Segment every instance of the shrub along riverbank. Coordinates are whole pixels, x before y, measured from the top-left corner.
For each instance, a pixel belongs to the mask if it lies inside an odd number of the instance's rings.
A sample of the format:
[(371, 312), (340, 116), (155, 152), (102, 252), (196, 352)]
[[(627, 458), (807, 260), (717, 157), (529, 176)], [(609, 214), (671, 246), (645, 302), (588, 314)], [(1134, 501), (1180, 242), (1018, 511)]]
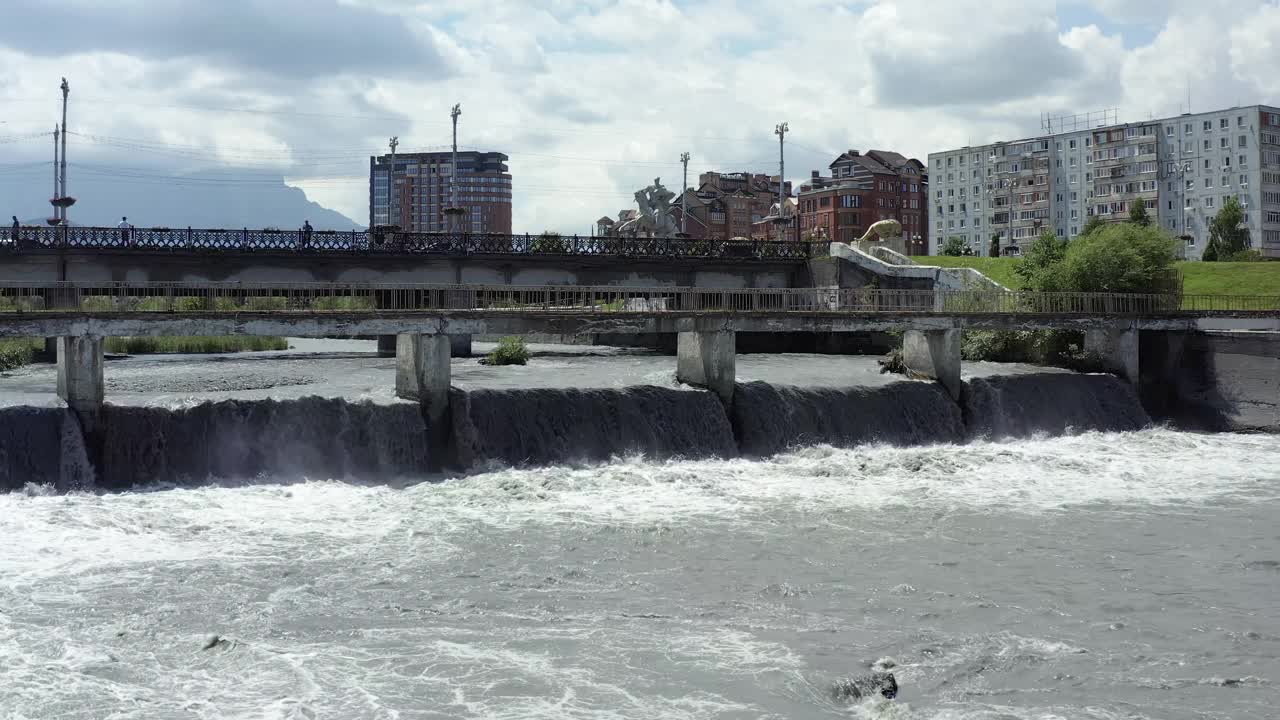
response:
[[(139, 355), (146, 354), (199, 354), (230, 353), (252, 351), (275, 351), (288, 349), (288, 342), (282, 337), (237, 336), (185, 336), (181, 337), (110, 337), (104, 341), (104, 351), (109, 353)], [(32, 362), (45, 347), (42, 339), (19, 338), (0, 340), (0, 371), (12, 370)]]

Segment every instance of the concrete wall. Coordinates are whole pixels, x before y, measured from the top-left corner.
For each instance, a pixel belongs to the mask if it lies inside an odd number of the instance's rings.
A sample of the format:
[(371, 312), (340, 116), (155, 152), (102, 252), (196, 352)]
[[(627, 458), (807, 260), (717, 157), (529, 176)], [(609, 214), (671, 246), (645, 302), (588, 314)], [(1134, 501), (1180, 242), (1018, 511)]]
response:
[(593, 258), (489, 258), (330, 256), (291, 254), (144, 254), (102, 251), (36, 252), (0, 257), (0, 282), (113, 281), (205, 282), (210, 281), (268, 282), (486, 284), (491, 285), (605, 285), (638, 287), (679, 286), (730, 288), (780, 288), (806, 286), (808, 275), (803, 261), (708, 260), (678, 259), (660, 262), (609, 257)]
[(1245, 431), (1280, 432), (1280, 333), (1242, 332), (1174, 333), (1142, 332), (1140, 343), (1141, 375), (1140, 390), (1144, 406), (1153, 417), (1187, 429), (1218, 431)]

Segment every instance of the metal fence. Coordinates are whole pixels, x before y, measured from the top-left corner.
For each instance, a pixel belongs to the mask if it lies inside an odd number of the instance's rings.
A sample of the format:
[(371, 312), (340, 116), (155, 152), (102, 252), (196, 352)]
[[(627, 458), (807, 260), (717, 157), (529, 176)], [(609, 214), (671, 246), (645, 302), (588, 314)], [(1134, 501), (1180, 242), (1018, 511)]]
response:
[(68, 312), (83, 313), (233, 313), (258, 312), (307, 313), (443, 312), (612, 314), (725, 313), (845, 313), (849, 314), (922, 313), (953, 315), (1155, 316), (1187, 314), (1280, 314), (1280, 296), (1071, 293), (1043, 293), (983, 290), (963, 291), (798, 288), (790, 289), (721, 289), (678, 287), (643, 288), (559, 286), (271, 283), (14, 283), (0, 284), (0, 314)]
[(332, 231), (166, 228), (30, 227), (4, 231), (7, 242), (0, 241), (0, 249), (14, 252), (55, 249), (106, 250), (136, 252), (204, 252), (445, 255), (590, 256), (646, 258), (709, 258), (755, 260), (802, 260), (827, 253), (827, 244), (757, 240), (704, 240), (685, 238), (648, 238), (472, 233), (435, 233), (388, 231)]

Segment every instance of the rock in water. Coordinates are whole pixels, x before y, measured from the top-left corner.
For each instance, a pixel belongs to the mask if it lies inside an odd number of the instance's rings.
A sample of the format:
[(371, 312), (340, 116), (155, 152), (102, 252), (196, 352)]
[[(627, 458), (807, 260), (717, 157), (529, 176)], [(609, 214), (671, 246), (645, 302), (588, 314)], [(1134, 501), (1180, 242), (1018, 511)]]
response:
[(895, 698), (898, 691), (898, 687), (895, 676), (891, 673), (883, 672), (877, 672), (870, 675), (851, 679), (842, 680), (833, 686), (832, 693), (839, 700), (860, 700), (878, 693), (889, 699)]
[(204, 650), (208, 650), (220, 645), (223, 641), (218, 635), (214, 634), (206, 637), (201, 649)]

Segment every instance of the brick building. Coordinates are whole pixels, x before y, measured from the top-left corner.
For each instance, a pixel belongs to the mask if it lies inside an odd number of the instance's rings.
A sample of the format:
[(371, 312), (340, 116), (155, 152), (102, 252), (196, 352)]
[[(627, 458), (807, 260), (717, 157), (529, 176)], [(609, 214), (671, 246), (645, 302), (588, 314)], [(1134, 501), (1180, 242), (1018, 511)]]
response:
[(799, 233), (804, 239), (849, 242), (862, 236), (870, 225), (880, 220), (895, 219), (902, 224), (905, 244), (912, 254), (925, 254), (929, 246), (929, 226), (927, 217), (928, 177), (925, 164), (893, 152), (874, 150), (864, 154), (851, 149), (837, 157), (829, 166), (830, 176), (824, 176), (814, 170), (808, 182), (801, 186), (798, 196), (800, 218)]
[[(451, 152), (396, 154), (394, 169), (390, 155), (370, 157), (370, 225), (396, 225), (405, 230), (420, 232), (437, 232), (449, 229), (444, 210), (450, 203), (450, 177), (453, 172)], [(511, 234), (512, 230), (512, 179), (506, 164), (507, 155), (496, 152), (465, 151), (457, 153), (457, 181), (458, 205), (467, 211), (460, 222), (463, 232)]]
[[(778, 203), (779, 177), (764, 174), (705, 172), (700, 175), (698, 188), (686, 190), (684, 200), (688, 209), (686, 232), (691, 238), (728, 240), (734, 237), (750, 238), (754, 236), (757, 224), (766, 218)], [(681, 199), (678, 194), (673, 201), (674, 215), (678, 226), (681, 220)], [(798, 239), (796, 229), (790, 228), (785, 236), (789, 241)], [(783, 184), (784, 195), (790, 197), (792, 189), (791, 182)]]

